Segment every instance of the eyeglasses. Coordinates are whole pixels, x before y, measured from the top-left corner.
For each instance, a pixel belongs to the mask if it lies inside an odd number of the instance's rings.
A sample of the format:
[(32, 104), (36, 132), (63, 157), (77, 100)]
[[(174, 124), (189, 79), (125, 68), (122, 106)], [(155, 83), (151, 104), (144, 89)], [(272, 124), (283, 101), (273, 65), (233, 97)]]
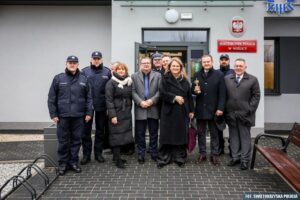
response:
[(141, 64), (145, 65), (148, 64), (152, 64), (149, 62), (144, 62), (146, 63), (141, 63)]

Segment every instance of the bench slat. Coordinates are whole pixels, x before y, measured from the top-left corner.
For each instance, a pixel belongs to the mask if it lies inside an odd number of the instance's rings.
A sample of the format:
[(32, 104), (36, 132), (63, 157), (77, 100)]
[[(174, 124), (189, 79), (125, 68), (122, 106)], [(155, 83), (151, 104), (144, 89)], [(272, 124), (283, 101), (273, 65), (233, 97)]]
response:
[(295, 123), (291, 133), (289, 137), (289, 140), (293, 143), (299, 147), (300, 147), (300, 125), (299, 123)]
[(259, 146), (261, 145), (256, 145), (258, 151), (269, 161), (284, 178), (299, 192), (300, 190), (300, 164), (299, 164), (293, 159), (287, 156), (287, 154), (281, 150), (269, 147)]

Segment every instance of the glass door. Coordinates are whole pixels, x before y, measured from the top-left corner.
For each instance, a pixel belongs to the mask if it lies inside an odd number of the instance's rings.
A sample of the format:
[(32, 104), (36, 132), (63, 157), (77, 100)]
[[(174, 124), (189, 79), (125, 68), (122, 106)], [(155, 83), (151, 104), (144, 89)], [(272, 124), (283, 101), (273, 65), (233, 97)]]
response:
[(151, 45), (143, 44), (136, 42), (135, 43), (135, 71), (138, 71), (139, 69), (139, 60), (144, 57), (151, 57), (152, 53), (152, 52), (156, 51), (156, 46)]
[(135, 70), (136, 72), (139, 68), (139, 62), (140, 58), (145, 57), (151, 57), (154, 53), (158, 52), (158, 53), (170, 55), (172, 57), (179, 57), (182, 61), (186, 69), (187, 74), (190, 80), (202, 67), (201, 64), (200, 59), (202, 55), (207, 53), (208, 52), (207, 47), (206, 45), (200, 45), (196, 46), (192, 45), (182, 46), (175, 46), (170, 43), (168, 46), (168, 44), (164, 44), (164, 46), (157, 46), (145, 44), (137, 43), (136, 41), (135, 46)]
[(188, 53), (187, 51), (188, 56), (187, 61), (188, 59), (188, 66), (187, 68), (188, 76), (191, 78), (189, 79), (193, 78), (196, 73), (201, 70), (201, 67), (202, 69), (200, 58), (201, 60), (201, 56), (207, 53), (207, 48), (206, 48), (203, 46), (189, 46), (188, 49)]

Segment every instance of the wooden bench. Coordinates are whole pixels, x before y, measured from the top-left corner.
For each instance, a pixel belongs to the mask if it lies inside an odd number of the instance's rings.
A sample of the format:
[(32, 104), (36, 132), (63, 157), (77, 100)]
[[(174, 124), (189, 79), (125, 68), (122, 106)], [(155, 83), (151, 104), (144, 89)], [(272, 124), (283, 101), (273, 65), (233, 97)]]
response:
[[(272, 164), (278, 174), (297, 192), (300, 192), (300, 164), (288, 155), (287, 152), (288, 145), (291, 143), (300, 148), (300, 123), (295, 123), (287, 139), (277, 135), (267, 134), (259, 134), (255, 139), (251, 164), (250, 168), (253, 169), (254, 167), (255, 159), (257, 150), (263, 155), (268, 162)], [(278, 139), (281, 140), (282, 146), (277, 148), (273, 147), (269, 147), (258, 144), (260, 138), (262, 137)]]

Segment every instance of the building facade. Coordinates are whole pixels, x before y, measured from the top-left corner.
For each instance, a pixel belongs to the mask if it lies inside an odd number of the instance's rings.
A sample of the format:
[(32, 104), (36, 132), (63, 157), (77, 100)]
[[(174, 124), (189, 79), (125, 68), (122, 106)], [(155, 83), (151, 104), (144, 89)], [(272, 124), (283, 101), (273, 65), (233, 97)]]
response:
[[(155, 52), (162, 52), (181, 57), (186, 66), (189, 76), (199, 69), (199, 57), (204, 53), (210, 53), (214, 58), (214, 67), (219, 68), (218, 59), (221, 53), (227, 53), (230, 57), (232, 66), (235, 59), (241, 57), (247, 60), (248, 72), (258, 77), (262, 94), (261, 101), (256, 116), (256, 126), (253, 130), (254, 134), (262, 131), (264, 127), (280, 129), (288, 129), (293, 122), (300, 121), (297, 105), (300, 99), (300, 91), (299, 82), (300, 69), (297, 65), (297, 48), (300, 43), (300, 12), (298, 4), (294, 2), (294, 10), (286, 13), (267, 13), (266, 9), (268, 4), (264, 1), (210, 1), (128, 1), (117, 0), (113, 1), (89, 1), (85, 3), (78, 1), (69, 2), (62, 5), (48, 1), (43, 5), (36, 5), (31, 1), (30, 5), (21, 5), (20, 0), (14, 5), (6, 5), (8, 2), (0, 4), (0, 38), (1, 42), (0, 51), (0, 89), (1, 93), (0, 106), (0, 121), (1, 129), (17, 127), (41, 127), (50, 122), (46, 104), (48, 89), (54, 75), (64, 70), (65, 59), (70, 53), (79, 56), (81, 68), (89, 64), (90, 53), (95, 50), (100, 50), (104, 56), (104, 64), (108, 65), (113, 61), (122, 61), (128, 64), (131, 74), (138, 69), (138, 57), (145, 55), (150, 55)], [(235, 52), (227, 46), (223, 47), (220, 42), (231, 42), (255, 42), (255, 51), (248, 46), (242, 47)], [(234, 31), (233, 23), (242, 21), (243, 29)]]

